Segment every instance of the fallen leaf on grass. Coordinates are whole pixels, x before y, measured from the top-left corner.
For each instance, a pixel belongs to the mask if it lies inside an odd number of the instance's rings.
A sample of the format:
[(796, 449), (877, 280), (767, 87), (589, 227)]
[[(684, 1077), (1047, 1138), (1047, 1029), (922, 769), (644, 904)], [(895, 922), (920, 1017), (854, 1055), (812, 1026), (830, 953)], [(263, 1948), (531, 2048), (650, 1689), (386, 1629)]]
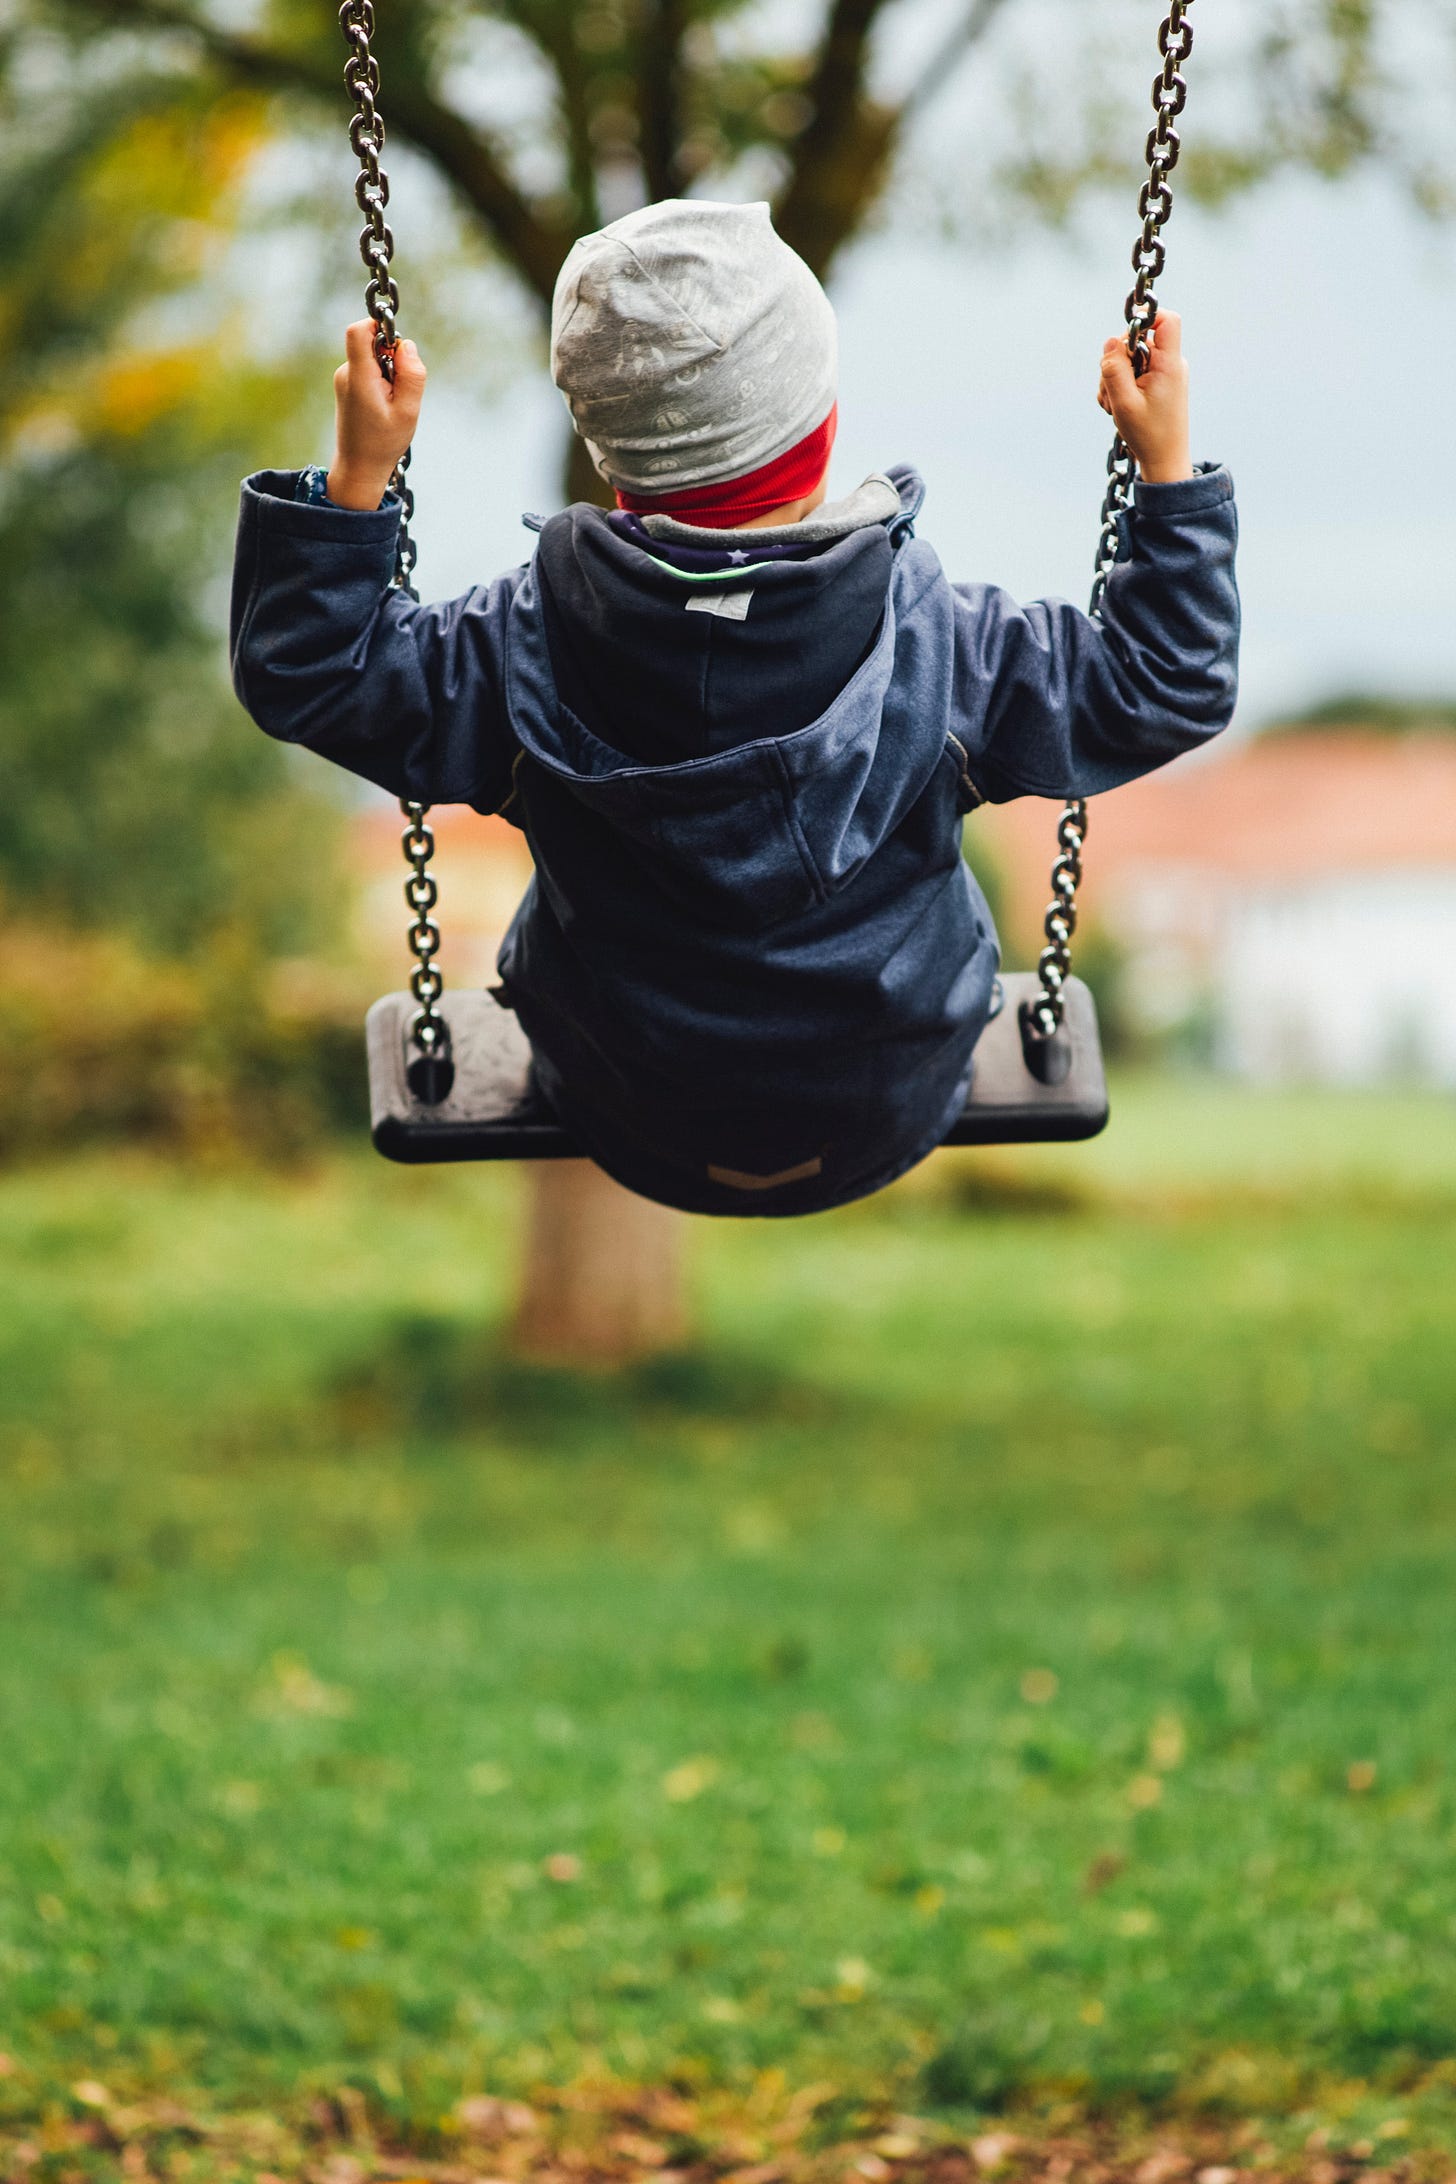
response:
[[(978, 2178), (1022, 2184), (1253, 2184), (1266, 2171), (1280, 2184), (1349, 2184), (1380, 2143), (1384, 2166), (1368, 2172), (1372, 2184), (1433, 2184), (1450, 2173), (1412, 2152), (1420, 2127), (1398, 2116), (1331, 2158), (1327, 2135), (1312, 2134), (1301, 2155), (1281, 2155), (1256, 2123), (1165, 2124), (1152, 2142), (1139, 2125), (1086, 2117), (1050, 2137), (989, 2124), (969, 2143), (941, 2123), (887, 2113), (859, 2118), (859, 2135), (826, 2136), (813, 2118), (844, 2091), (826, 2083), (790, 2092), (781, 2071), (765, 2070), (747, 2096), (719, 2086), (688, 2097), (678, 2088), (599, 2080), (541, 2090), (533, 2106), (467, 2094), (442, 2121), (421, 2123), (433, 2150), (441, 2129), (472, 2140), (448, 2160), (431, 2158), (400, 2137), (398, 2118), (350, 2085), (283, 2115), (195, 2115), (173, 2102), (77, 2103), (75, 2086), (100, 2089), (100, 2080), (74, 2080), (71, 2104), (51, 2105), (43, 2130), (33, 2115), (27, 2136), (19, 2116), (0, 2120), (0, 2178), (30, 2184), (37, 2169), (57, 2184), (417, 2184), (964, 2184)], [(177, 2146), (182, 2133), (200, 2143), (198, 2155)]]
[(987, 2133), (972, 2140), (970, 2150), (977, 2167), (984, 2172), (990, 2172), (1000, 2168), (1018, 2149), (1020, 2142), (1014, 2135), (1007, 2133)]
[(483, 2141), (493, 2141), (513, 2136), (528, 2136), (538, 2129), (538, 2120), (535, 2111), (524, 2103), (504, 2101), (484, 2094), (460, 2099), (453, 2111), (455, 2118), (469, 2135)]
[(645, 2136), (628, 2132), (615, 2135), (609, 2143), (611, 2150), (640, 2168), (661, 2169), (667, 2163), (668, 2151), (660, 2142)]
[(363, 2184), (369, 2171), (364, 2162), (354, 2155), (337, 2152), (329, 2155), (313, 2173), (319, 2184)]
[(391, 2160), (378, 2157), (368, 2163), (366, 2172), (371, 2184), (504, 2184), (504, 2180), (483, 2178), (475, 2170), (455, 2165), (414, 2160)]
[(1172, 2180), (1185, 2176), (1192, 2166), (1191, 2158), (1179, 2150), (1165, 2147), (1157, 2149), (1141, 2163), (1135, 2173), (1134, 2184), (1172, 2184)]

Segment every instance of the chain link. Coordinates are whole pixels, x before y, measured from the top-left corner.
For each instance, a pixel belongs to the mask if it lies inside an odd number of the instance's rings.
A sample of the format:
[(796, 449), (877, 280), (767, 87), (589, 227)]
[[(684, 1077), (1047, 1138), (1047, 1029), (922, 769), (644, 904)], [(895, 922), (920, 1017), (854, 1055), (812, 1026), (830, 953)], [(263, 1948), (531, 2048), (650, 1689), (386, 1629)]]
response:
[[(1178, 162), (1182, 142), (1174, 124), (1186, 106), (1187, 86), (1180, 70), (1192, 51), (1193, 31), (1188, 15), (1194, 0), (1172, 0), (1157, 40), (1163, 63), (1151, 89), (1156, 122), (1147, 139), (1148, 176), (1138, 200), (1142, 227), (1131, 257), (1136, 279), (1125, 303), (1128, 351), (1139, 377), (1148, 368), (1158, 304), (1154, 286), (1166, 267), (1166, 250), (1161, 233), (1174, 208), (1169, 179)], [(1050, 1040), (1061, 1027), (1065, 1005), (1064, 988), (1071, 969), (1070, 949), (1077, 922), (1077, 893), (1082, 877), (1082, 853), (1089, 825), (1086, 800), (1068, 801), (1058, 827), (1059, 852), (1050, 874), (1053, 896), (1044, 917), (1045, 945), (1037, 962), (1041, 991), (1029, 1010), (1034, 1033), (1039, 1039)], [(1120, 547), (1120, 517), (1128, 506), (1137, 472), (1132, 453), (1118, 433), (1109, 455), (1089, 613), (1097, 618)]]
[(426, 823), (426, 807), (413, 801), (401, 804), (409, 822), (401, 837), (404, 856), (411, 869), (404, 886), (405, 901), (414, 917), (408, 937), (415, 964), (409, 985), (420, 1010), (412, 1026), (412, 1035), (421, 1052), (433, 1055), (442, 1051), (449, 1034), (436, 1008), (443, 991), (443, 978), (435, 960), (441, 944), (440, 928), (431, 914), (438, 903), (438, 887), (429, 869), (435, 846), (434, 832)]
[[(360, 255), (369, 274), (364, 303), (374, 323), (374, 354), (381, 373), (391, 382), (394, 376), (400, 294), (391, 270), (395, 239), (385, 216), (390, 196), (389, 179), (381, 163), (386, 131), (377, 104), (381, 72), (370, 47), (375, 27), (373, 0), (343, 0), (338, 22), (350, 52), (343, 76), (355, 107), (348, 138), (361, 167), (355, 183), (355, 199), (366, 221), (359, 238)], [(401, 809), (409, 823), (401, 839), (411, 875), (405, 884), (405, 900), (413, 916), (407, 937), (414, 962), (410, 985), (417, 1007), (409, 1032), (422, 1067), (412, 1068), (411, 1081), (419, 1096), (437, 1100), (448, 1092), (450, 1033), (438, 1006), (445, 988), (436, 958), (441, 944), (440, 927), (431, 915), (438, 901), (438, 887), (429, 869), (435, 846), (433, 831), (425, 824), (426, 805), (401, 799)], [(417, 555), (410, 529), (415, 503), (407, 477), (411, 454), (405, 450), (389, 482), (403, 509), (396, 544), (394, 585), (410, 599), (418, 597), (412, 581)]]
[[(376, 103), (380, 85), (379, 67), (370, 47), (375, 25), (373, 0), (344, 0), (339, 12), (340, 29), (351, 51), (343, 74), (355, 107), (348, 138), (361, 167), (355, 183), (355, 197), (366, 223), (359, 236), (359, 252), (369, 274), (364, 305), (375, 326), (374, 353), (383, 376), (393, 381), (400, 293), (391, 271), (395, 237), (384, 216), (390, 200), (390, 183), (380, 161), (385, 141), (384, 124)], [(410, 597), (416, 596), (411, 579), (418, 555), (410, 531), (415, 499), (406, 479), (411, 457), (406, 449), (389, 481), (403, 508), (396, 549), (395, 584)]]

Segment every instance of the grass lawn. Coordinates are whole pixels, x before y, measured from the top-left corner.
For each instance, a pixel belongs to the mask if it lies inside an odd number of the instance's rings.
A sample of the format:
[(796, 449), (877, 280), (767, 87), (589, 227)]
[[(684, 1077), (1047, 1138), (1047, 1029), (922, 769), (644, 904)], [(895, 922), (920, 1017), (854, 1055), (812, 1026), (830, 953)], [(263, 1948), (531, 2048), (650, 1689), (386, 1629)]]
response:
[(78, 2080), (140, 2094), (182, 2084), (231, 2109), (349, 2084), (417, 2130), (481, 2086), (506, 2095), (595, 2073), (695, 2088), (752, 2084), (763, 2071), (922, 2114), (1219, 2111), (1390, 2149), (1456, 2138), (1456, 1109), (1435, 1100), (1262, 1099), (1204, 1088), (1128, 1084), (1109, 1140), (1084, 1152), (945, 1162), (875, 1205), (796, 1225), (700, 1225), (701, 1346), (605, 1385), (512, 1368), (493, 1347), (519, 1200), (509, 1173), (402, 1174), (363, 1154), (288, 1180), (99, 1160), (0, 1178), (0, 2118), (26, 2119)]

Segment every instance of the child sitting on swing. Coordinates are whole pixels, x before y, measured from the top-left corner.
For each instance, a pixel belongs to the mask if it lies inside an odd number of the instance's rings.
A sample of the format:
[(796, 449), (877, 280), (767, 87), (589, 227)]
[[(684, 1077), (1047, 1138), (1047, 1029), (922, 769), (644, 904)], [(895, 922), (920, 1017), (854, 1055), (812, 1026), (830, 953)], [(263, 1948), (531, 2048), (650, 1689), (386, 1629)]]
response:
[(638, 211), (575, 244), (554, 292), (551, 370), (616, 508), (575, 504), (543, 523), (532, 560), (452, 602), (423, 606), (391, 586), (400, 508), (388, 480), (415, 433), (426, 375), (413, 343), (399, 343), (392, 385), (378, 371), (369, 321), (350, 327), (337, 386), (337, 447), (329, 471), (261, 472), (244, 483), (231, 621), (235, 683), (244, 706), (270, 735), (303, 744), (402, 798), (502, 813), (526, 833), (536, 872), (500, 952), (501, 996), (530, 1036), (539, 1090), (604, 1171), (643, 1196), (704, 1213), (806, 1214), (877, 1191), (936, 1147), (964, 1103), (999, 964), (990, 913), (961, 856), (962, 817), (986, 800), (1086, 797), (1128, 782), (1218, 734), (1234, 712), (1238, 635), (1233, 488), (1227, 469), (1192, 465), (1179, 319), (1159, 315), (1148, 372), (1136, 377), (1123, 340), (1105, 344), (1099, 392), (1141, 471), (1098, 620), (1056, 599), (1022, 606), (989, 584), (951, 585), (933, 549), (913, 535), (925, 488), (908, 466), (873, 475), (841, 500), (825, 498), (836, 420), (836, 325), (820, 282), (773, 230), (767, 206), (671, 200)]

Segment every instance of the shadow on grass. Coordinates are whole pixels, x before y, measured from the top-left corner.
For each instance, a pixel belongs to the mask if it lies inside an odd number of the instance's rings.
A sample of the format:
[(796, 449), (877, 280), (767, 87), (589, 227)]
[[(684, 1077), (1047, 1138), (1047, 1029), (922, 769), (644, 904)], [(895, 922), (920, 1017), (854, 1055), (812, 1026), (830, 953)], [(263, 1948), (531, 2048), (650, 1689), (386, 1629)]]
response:
[(1083, 1181), (1044, 1172), (1006, 1160), (985, 1157), (948, 1164), (937, 1202), (948, 1211), (991, 1219), (995, 1218), (1064, 1220), (1096, 1211), (1096, 1193)]
[(414, 1434), (445, 1439), (477, 1432), (484, 1426), (530, 1444), (566, 1447), (604, 1433), (642, 1438), (671, 1425), (831, 1426), (844, 1419), (848, 1407), (830, 1391), (751, 1354), (693, 1349), (672, 1353), (607, 1374), (516, 1360), (476, 1327), (443, 1316), (414, 1313), (398, 1317), (380, 1330), (366, 1354), (333, 1371), (321, 1392), (331, 1423), (340, 1437), (352, 1441)]

